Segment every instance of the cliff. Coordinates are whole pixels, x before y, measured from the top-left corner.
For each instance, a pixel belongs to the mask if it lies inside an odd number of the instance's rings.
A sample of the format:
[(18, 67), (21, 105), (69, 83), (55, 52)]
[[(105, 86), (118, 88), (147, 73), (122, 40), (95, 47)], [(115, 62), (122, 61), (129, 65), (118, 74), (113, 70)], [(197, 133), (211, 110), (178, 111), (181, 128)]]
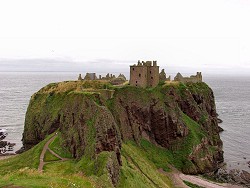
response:
[[(186, 173), (193, 174), (209, 172), (217, 169), (219, 163), (223, 161), (222, 142), (219, 136), (219, 130), (213, 92), (205, 83), (176, 84), (166, 85), (161, 84), (155, 88), (138, 88), (130, 86), (126, 86), (119, 88), (110, 88), (111, 86), (101, 82), (93, 81), (66, 82), (51, 84), (43, 88), (32, 96), (30, 102), (26, 115), (25, 126), (23, 137), (23, 143), (26, 150), (32, 147), (44, 139), (46, 135), (50, 134), (56, 131), (61, 132), (62, 137), (61, 146), (71, 153), (72, 157), (80, 161), (80, 167), (82, 171), (89, 172), (89, 175), (107, 173), (113, 185), (121, 185), (121, 179), (126, 182), (126, 171), (124, 168), (124, 161), (129, 159), (129, 143), (131, 142), (135, 144), (137, 148), (144, 149), (146, 153), (151, 153), (152, 146), (163, 149), (164, 156), (160, 161), (150, 155), (146, 156), (159, 168), (167, 169), (167, 164), (171, 164)], [(113, 96), (107, 97), (97, 91), (104, 88), (112, 89)]]

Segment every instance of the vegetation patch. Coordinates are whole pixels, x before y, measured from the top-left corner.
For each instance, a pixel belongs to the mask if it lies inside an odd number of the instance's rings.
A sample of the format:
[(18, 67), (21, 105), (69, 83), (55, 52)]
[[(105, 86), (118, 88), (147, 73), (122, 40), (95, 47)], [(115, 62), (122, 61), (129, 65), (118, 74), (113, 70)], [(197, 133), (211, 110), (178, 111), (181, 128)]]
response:
[(0, 175), (4, 175), (24, 168), (35, 169), (37, 169), (39, 164), (40, 159), (40, 155), (45, 144), (53, 135), (51, 135), (46, 138), (46, 139), (35, 146), (31, 149), (21, 154), (4, 160), (0, 160)]
[(151, 161), (146, 157), (144, 149), (138, 146), (133, 142), (130, 141), (126, 143), (123, 143), (122, 148), (122, 160), (123, 164), (121, 168), (120, 180), (118, 188), (119, 187), (172, 187), (171, 181), (170, 181), (168, 177), (160, 173), (158, 167)]
[(66, 147), (63, 146), (62, 136), (60, 132), (58, 132), (57, 137), (50, 143), (49, 148), (57, 154), (63, 158), (72, 158), (72, 155), (71, 154)]
[(192, 183), (184, 180), (183, 182), (188, 186), (192, 188), (206, 188)]
[(170, 171), (169, 164), (173, 162), (173, 156), (172, 152), (164, 148), (161, 148), (156, 146), (150, 142), (146, 140), (142, 139), (140, 144), (144, 151), (144, 155), (151, 161), (153, 162), (158, 169), (160, 168), (167, 172), (169, 172)]
[(48, 150), (47, 150), (44, 156), (44, 161), (47, 162), (57, 161), (60, 160), (59, 158), (54, 155)]
[(80, 188), (84, 187), (89, 188), (95, 187), (93, 182), (85, 177), (79, 174), (63, 175), (45, 172), (46, 173), (41, 173), (36, 170), (33, 170), (28, 168), (24, 168), (16, 171), (12, 173), (6, 174), (0, 177), (0, 187), (3, 187), (8, 185), (15, 186), (29, 187), (40, 188), (54, 187), (55, 188)]
[(193, 164), (188, 158), (188, 157), (192, 152), (193, 147), (201, 143), (202, 138), (206, 136), (205, 135), (200, 125), (186, 115), (182, 113), (182, 117), (189, 130), (189, 134), (181, 141), (176, 142), (173, 146), (173, 162), (174, 166), (180, 170), (187, 170), (191, 168), (195, 168)]

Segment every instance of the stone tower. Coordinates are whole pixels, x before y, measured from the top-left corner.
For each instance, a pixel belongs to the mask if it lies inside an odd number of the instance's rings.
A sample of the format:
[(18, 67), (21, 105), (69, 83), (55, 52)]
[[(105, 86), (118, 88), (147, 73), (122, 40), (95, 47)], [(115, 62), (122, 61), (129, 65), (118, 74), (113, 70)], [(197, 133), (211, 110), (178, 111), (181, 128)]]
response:
[(143, 87), (154, 87), (158, 85), (159, 81), (159, 66), (157, 66), (157, 62), (155, 61), (145, 61), (147, 62), (141, 61), (143, 62), (138, 61), (138, 63), (139, 64), (130, 66), (130, 85), (134, 86)]

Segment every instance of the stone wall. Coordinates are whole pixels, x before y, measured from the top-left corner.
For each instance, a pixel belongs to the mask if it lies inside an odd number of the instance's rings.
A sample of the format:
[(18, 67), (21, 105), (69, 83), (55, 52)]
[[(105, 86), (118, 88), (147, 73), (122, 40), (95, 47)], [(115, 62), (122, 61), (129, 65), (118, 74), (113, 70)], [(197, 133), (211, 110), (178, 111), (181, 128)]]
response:
[(148, 66), (148, 71), (147, 76), (148, 74), (148, 80), (147, 82), (149, 87), (154, 87), (158, 85), (159, 81), (159, 66), (150, 66), (149, 68)]
[(130, 85), (134, 86), (145, 87), (154, 87), (158, 85), (159, 81), (159, 65), (158, 67), (156, 61), (153, 61), (153, 65), (152, 66), (152, 61), (142, 62), (142, 64), (139, 60), (137, 65), (130, 66)]
[(174, 81), (178, 81), (184, 83), (190, 82), (195, 83), (202, 82), (202, 76), (201, 72), (197, 72), (197, 74), (195, 75), (193, 75), (189, 77), (184, 77), (179, 73), (178, 72), (174, 79)]
[(147, 73), (147, 68), (146, 66), (138, 65), (139, 66), (133, 65), (135, 66), (130, 66), (130, 85), (134, 86), (147, 87), (148, 83), (147, 85), (147, 77), (148, 71)]

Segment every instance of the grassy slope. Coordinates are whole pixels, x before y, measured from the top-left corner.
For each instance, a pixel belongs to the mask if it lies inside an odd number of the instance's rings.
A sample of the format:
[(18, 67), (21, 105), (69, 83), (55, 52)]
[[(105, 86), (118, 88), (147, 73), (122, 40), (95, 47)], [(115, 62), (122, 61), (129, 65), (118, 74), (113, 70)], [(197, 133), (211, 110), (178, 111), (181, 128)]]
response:
[(0, 163), (0, 175), (4, 175), (10, 172), (14, 172), (13, 171), (25, 168), (36, 169), (38, 168), (40, 155), (41, 152), (45, 143), (52, 137), (52, 136), (53, 135), (49, 136), (43, 141), (38, 144), (31, 149), (19, 155), (5, 160), (1, 160)]
[(49, 148), (53, 150), (55, 153), (64, 158), (72, 158), (72, 156), (68, 150), (67, 152), (67, 149), (63, 147), (62, 148), (61, 134), (62, 133), (58, 132), (58, 136), (50, 143)]
[(137, 146), (134, 142), (127, 142), (122, 145), (122, 157), (123, 165), (121, 171), (120, 183), (118, 187), (142, 187), (140, 188), (147, 187), (172, 187), (171, 182), (168, 177), (167, 177), (159, 172), (159, 166), (155, 165), (147, 156), (147, 154), (145, 150), (141, 147)]
[(48, 150), (47, 150), (44, 157), (44, 161), (47, 162), (57, 161), (60, 160), (59, 158), (54, 155)]
[[(43, 141), (30, 150), (18, 156), (6, 160), (0, 161), (0, 176), (0, 186), (11, 184), (30, 187), (47, 187), (51, 186), (56, 187), (91, 187), (94, 185), (98, 187), (109, 187), (108, 178), (105, 169), (106, 162), (110, 154), (105, 152), (100, 154), (95, 161), (91, 160), (90, 156), (85, 156), (79, 161), (71, 160), (63, 162), (56, 162), (45, 165), (45, 172), (41, 174), (36, 170), (38, 165), (40, 153), (44, 144), (49, 138)], [(182, 117), (190, 131), (188, 136), (181, 142), (176, 142), (175, 145), (177, 149), (173, 152), (162, 148), (159, 148), (145, 140), (141, 140), (141, 145), (139, 146), (132, 142), (123, 143), (122, 148), (122, 157), (123, 165), (121, 169), (121, 178), (119, 183), (119, 187), (172, 187), (170, 180), (158, 171), (161, 167), (164, 171), (169, 171), (168, 164), (172, 164), (179, 169), (190, 167), (192, 168), (192, 163), (186, 158), (190, 153), (193, 146), (199, 144), (202, 138), (205, 135), (200, 128), (200, 125), (193, 121), (187, 116), (184, 113)], [(60, 137), (50, 144), (50, 148), (55, 152), (64, 157), (70, 157), (68, 152), (65, 152), (65, 149), (60, 146)], [(88, 140), (91, 146), (92, 141)], [(89, 122), (89, 126), (91, 127), (91, 122)], [(59, 110), (56, 108), (55, 112)]]
[[(64, 162), (59, 161), (46, 164), (44, 168), (44, 173), (40, 173), (36, 170), (38, 165), (39, 157), (43, 146), (50, 137), (49, 136), (46, 140), (37, 145), (32, 149), (18, 156), (6, 160), (0, 161), (0, 165), (5, 165), (1, 169), (2, 176), (0, 178), (0, 187), (6, 185), (14, 185), (28, 187), (106, 187), (112, 187), (109, 183), (108, 178), (105, 171), (106, 161), (111, 154), (108, 152), (102, 152), (95, 161), (91, 161), (83, 157), (82, 160), (78, 161), (72, 159)], [(144, 149), (132, 142), (128, 142), (122, 146), (122, 156), (123, 164), (121, 172), (121, 179), (118, 187), (171, 187), (171, 183), (169, 179), (158, 171), (159, 165), (151, 161)], [(26, 160), (27, 155), (33, 158), (34, 165), (30, 165), (30, 161)], [(17, 169), (16, 164), (20, 164), (16, 161), (23, 161)], [(53, 144), (57, 149), (60, 145)], [(155, 152), (158, 152), (157, 148), (155, 146)], [(164, 163), (162, 158), (160, 163)], [(9, 160), (13, 162), (6, 162)]]
[[(72, 160), (63, 162), (57, 162), (45, 165), (45, 172), (43, 173), (38, 172), (37, 167), (38, 169), (40, 154), (45, 143), (50, 139), (52, 135), (50, 135), (43, 141), (28, 151), (24, 153), (14, 157), (0, 161), (0, 186), (10, 185), (14, 185), (28, 187), (73, 187), (93, 187), (93, 182), (88, 178), (78, 173), (75, 167), (77, 165), (77, 161)], [(57, 148), (60, 146), (52, 144)]]
[(174, 151), (167, 150), (163, 148), (158, 147), (146, 140), (142, 140), (139, 146), (132, 142), (123, 143), (122, 148), (122, 156), (123, 164), (121, 172), (121, 178), (119, 187), (172, 187), (170, 180), (159, 172), (159, 169), (162, 169), (167, 172), (170, 171), (169, 164), (173, 165), (179, 169), (188, 168), (192, 168), (192, 163), (187, 159), (189, 154), (190, 154), (193, 146), (199, 144), (204, 135), (199, 124), (194, 121), (184, 114), (183, 115), (183, 119), (190, 131), (188, 136), (181, 142), (175, 144), (178, 149)]

